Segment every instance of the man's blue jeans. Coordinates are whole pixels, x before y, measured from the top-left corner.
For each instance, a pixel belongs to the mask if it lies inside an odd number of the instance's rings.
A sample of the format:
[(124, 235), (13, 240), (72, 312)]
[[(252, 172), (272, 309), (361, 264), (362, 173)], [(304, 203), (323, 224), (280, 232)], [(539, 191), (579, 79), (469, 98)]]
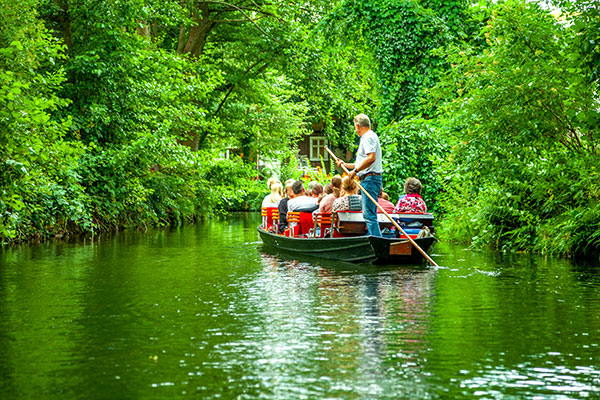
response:
[[(366, 222), (368, 233), (368, 235), (377, 236), (382, 236), (377, 218), (377, 207), (364, 193), (362, 196), (362, 204), (363, 216)], [(382, 189), (382, 177), (378, 175), (371, 175), (364, 178), (361, 182), (363, 189), (368, 192), (376, 202)]]

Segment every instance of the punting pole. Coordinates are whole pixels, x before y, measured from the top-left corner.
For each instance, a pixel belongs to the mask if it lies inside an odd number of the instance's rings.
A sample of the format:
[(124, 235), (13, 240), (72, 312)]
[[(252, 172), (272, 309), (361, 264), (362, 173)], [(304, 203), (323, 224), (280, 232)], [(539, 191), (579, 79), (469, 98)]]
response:
[[(430, 262), (433, 266), (438, 267), (434, 260), (423, 250), (421, 248), (401, 227), (378, 203), (369, 193), (365, 191), (359, 181), (357, 183), (363, 194), (366, 194), (367, 196), (378, 208), (390, 221), (397, 229), (405, 235), (413, 246)], [(326, 145), (325, 147), (326, 151), (336, 160), (338, 159), (330, 149)], [(348, 170), (342, 163), (342, 167), (346, 173), (350, 174)]]

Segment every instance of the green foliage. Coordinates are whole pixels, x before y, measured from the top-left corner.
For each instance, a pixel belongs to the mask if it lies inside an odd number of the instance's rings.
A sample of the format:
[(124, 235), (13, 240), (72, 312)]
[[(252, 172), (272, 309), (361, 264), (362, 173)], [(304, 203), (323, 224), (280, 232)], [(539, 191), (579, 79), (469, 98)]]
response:
[[(447, 68), (443, 58), (435, 54), (434, 50), (454, 40), (459, 32), (451, 30), (460, 28), (461, 37), (463, 24), (456, 23), (462, 19), (463, 8), (465, 5), (463, 1), (437, 1), (421, 2), (417, 0), (404, 0), (400, 1), (382, 0), (355, 1), (349, 0), (343, 2), (329, 18), (335, 24), (345, 23), (347, 35), (351, 38), (363, 37), (368, 46), (359, 49), (372, 52), (376, 65), (374, 66), (380, 89), (381, 107), (376, 118), (383, 124), (421, 113), (431, 114), (431, 110), (426, 107), (425, 96), (426, 90), (434, 85), (440, 74)], [(443, 12), (446, 19), (452, 21), (452, 25), (445, 23), (438, 12)], [(355, 40), (358, 44), (362, 42)]]
[(204, 199), (203, 203), (210, 204), (214, 204), (215, 210), (221, 213), (232, 210), (243, 210), (245, 209), (260, 210), (261, 203), (268, 190), (265, 184), (257, 179), (257, 174), (255, 169), (251, 166), (242, 162), (239, 158), (225, 159), (214, 159), (209, 152), (203, 152), (205, 163), (203, 170), (203, 179), (207, 186), (197, 188), (200, 190), (200, 198)]
[[(44, 10), (47, 15), (78, 16), (70, 25), (72, 36), (68, 51), (36, 21), (36, 1), (27, 8), (6, 7), (0, 20), (13, 31), (3, 30), (2, 37), (14, 39), (0, 48), (2, 120), (1, 141), (3, 159), (0, 168), (0, 238), (14, 241), (63, 233), (92, 232), (131, 226), (163, 225), (226, 210), (248, 207), (245, 200), (264, 196), (264, 190), (252, 181), (252, 168), (238, 161), (218, 160), (218, 153), (194, 153), (176, 142), (196, 130), (218, 129), (220, 122), (207, 120), (208, 97), (222, 81), (221, 74), (203, 58), (178, 55), (156, 47), (137, 34), (135, 20), (140, 4), (125, 2), (98, 3), (83, 1), (71, 2), (66, 15), (54, 7), (59, 3), (47, 3)], [(285, 90), (272, 93), (265, 87), (257, 99), (256, 114), (253, 124), (282, 134), (266, 136), (263, 148), (274, 149), (286, 140), (289, 127), (298, 127), (302, 106), (287, 102)], [(8, 22), (21, 20), (21, 27), (15, 27)], [(281, 79), (273, 78), (283, 88)]]
[(389, 195), (391, 199), (395, 199), (404, 194), (404, 183), (407, 177), (416, 177), (421, 181), (423, 186), (422, 195), (430, 211), (436, 210), (437, 197), (443, 188), (443, 182), (440, 181), (439, 176), (435, 171), (435, 167), (440, 164), (448, 150), (444, 142), (440, 138), (437, 129), (432, 120), (418, 119), (405, 119), (399, 122), (380, 128), (379, 133), (383, 151), (384, 189)]
[(207, 68), (202, 59), (192, 59), (174, 54), (154, 46), (137, 33), (135, 20), (138, 10), (132, 2), (100, 2), (80, 0), (70, 3), (69, 16), (83, 14), (86, 18), (73, 18), (70, 26), (73, 37), (70, 49), (71, 55), (64, 66), (69, 76), (69, 84), (64, 86), (64, 94), (73, 101), (68, 113), (73, 116), (73, 138), (104, 145), (120, 145), (136, 139), (140, 132), (165, 132), (179, 139), (187, 138), (190, 131), (214, 128), (219, 125), (205, 119), (207, 112), (205, 99), (221, 80), (219, 72)]
[(577, 56), (581, 61), (581, 64), (590, 69), (590, 78), (595, 80), (596, 82), (600, 81), (600, 7), (597, 1), (593, 0), (552, 0), (563, 12), (560, 18), (569, 23), (575, 36), (573, 38), (573, 47)]
[[(451, 153), (440, 170), (446, 181), (446, 192), (441, 203), (445, 213), (445, 234), (460, 239), (470, 239), (475, 245), (492, 244), (503, 249), (538, 249), (546, 252), (579, 253), (589, 248), (572, 239), (582, 240), (582, 231), (593, 237), (593, 228), (583, 226), (582, 220), (595, 221), (596, 184), (589, 171), (595, 171), (594, 159), (597, 155), (598, 112), (597, 105), (598, 85), (593, 76), (593, 70), (585, 67), (588, 59), (580, 54), (578, 34), (534, 4), (508, 0), (496, 8), (481, 34), (487, 42), (487, 47), (452, 46), (448, 48), (448, 61), (453, 67), (434, 91), (434, 100), (446, 99), (440, 121), (452, 145)], [(567, 229), (557, 236), (557, 226)], [(589, 209), (590, 214), (583, 218), (583, 209)]]
[(331, 29), (326, 20), (305, 32), (305, 37), (298, 39), (299, 45), (291, 48), (288, 57), (295, 62), (290, 67), (290, 73), (299, 89), (297, 96), (305, 101), (308, 107), (306, 120), (308, 129), (315, 130), (328, 137), (330, 143), (340, 145), (354, 145), (355, 137), (352, 127), (352, 118), (359, 113), (375, 114), (380, 102), (377, 86), (373, 84), (376, 79), (376, 63), (362, 38), (358, 38), (359, 43), (348, 44), (331, 34)]
[[(590, 255), (600, 252), (598, 145), (600, 62), (600, 20), (597, 2), (554, 0), (564, 13), (555, 15), (525, 0), (473, 4), (462, 0), (368, 0), (252, 2), (137, 0), (94, 1), (26, 0), (19, 2), (0, 0), (0, 239), (4, 242), (61, 234), (175, 223), (236, 209), (258, 209), (267, 191), (263, 181), (273, 174), (283, 179), (301, 177), (295, 158), (297, 141), (309, 130), (322, 131), (335, 146), (356, 143), (350, 120), (361, 111), (371, 115), (384, 148), (384, 186), (393, 199), (402, 194), (404, 180), (411, 175), (421, 179), (429, 209), (444, 217), (443, 235), (503, 249), (533, 249), (549, 253)], [(244, 158), (222, 159), (227, 149), (238, 149)], [(309, 179), (329, 180), (321, 171)]]
[[(33, 235), (43, 236), (53, 232), (60, 232), (70, 225), (92, 228), (90, 220), (85, 210), (86, 200), (73, 167), (82, 151), (84, 146), (63, 141), (63, 137), (70, 124), (70, 118), (55, 118), (53, 114), (68, 103), (57, 95), (57, 89), (65, 80), (65, 73), (57, 63), (64, 58), (63, 47), (36, 21), (33, 2), (24, 2), (19, 5), (2, 2), (0, 9), (1, 34), (0, 53), (0, 242), (9, 239), (16, 240)], [(20, 21), (20, 25), (10, 24), (16, 20)]]

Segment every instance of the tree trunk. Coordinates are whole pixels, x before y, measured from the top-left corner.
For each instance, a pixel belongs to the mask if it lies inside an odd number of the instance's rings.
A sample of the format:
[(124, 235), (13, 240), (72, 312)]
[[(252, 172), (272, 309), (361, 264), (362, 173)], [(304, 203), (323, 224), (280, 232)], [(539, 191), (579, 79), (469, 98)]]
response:
[(182, 26), (180, 29), (179, 41), (178, 46), (178, 50), (183, 49), (179, 52), (188, 53), (195, 56), (198, 56), (202, 54), (208, 34), (215, 24), (210, 18), (209, 11), (207, 3), (200, 3), (197, 9), (193, 9), (193, 18), (194, 24), (190, 29), (189, 35), (186, 38), (183, 32), (186, 29)]
[(150, 39), (150, 27), (148, 23), (143, 21), (138, 20), (137, 22), (136, 31), (138, 35), (143, 37), (147, 39)]
[(72, 37), (71, 22), (69, 11), (69, 5), (67, 0), (56, 0), (56, 4), (57, 4), (61, 11), (56, 21), (60, 24), (60, 27), (63, 37), (64, 42), (68, 49), (71, 50), (73, 45)]
[[(187, 34), (185, 26), (181, 24), (179, 33), (177, 53), (187, 53), (197, 57), (202, 54), (208, 34), (216, 24), (210, 19), (208, 3), (201, 3), (192, 11), (193, 21), (194, 23), (190, 29), (189, 34)], [(199, 132), (189, 132), (190, 138), (179, 142), (183, 145), (189, 146), (192, 151), (197, 151), (207, 135), (208, 134), (204, 133), (201, 140)], [(181, 2), (182, 7), (185, 7), (185, 2)]]

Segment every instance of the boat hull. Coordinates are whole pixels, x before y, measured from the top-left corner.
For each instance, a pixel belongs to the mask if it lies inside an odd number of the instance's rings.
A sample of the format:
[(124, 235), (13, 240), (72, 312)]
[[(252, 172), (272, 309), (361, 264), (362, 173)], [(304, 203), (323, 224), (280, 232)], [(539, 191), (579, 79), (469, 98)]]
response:
[[(266, 231), (259, 226), (257, 229), (264, 244), (275, 249), (291, 253), (326, 259), (343, 261), (356, 263), (369, 262), (388, 264), (400, 264), (421, 263), (424, 259), (420, 252), (405, 239), (393, 239), (368, 236), (343, 237), (339, 238), (300, 238), (283, 236)], [(432, 237), (416, 239), (414, 240), (426, 253), (436, 239)]]

